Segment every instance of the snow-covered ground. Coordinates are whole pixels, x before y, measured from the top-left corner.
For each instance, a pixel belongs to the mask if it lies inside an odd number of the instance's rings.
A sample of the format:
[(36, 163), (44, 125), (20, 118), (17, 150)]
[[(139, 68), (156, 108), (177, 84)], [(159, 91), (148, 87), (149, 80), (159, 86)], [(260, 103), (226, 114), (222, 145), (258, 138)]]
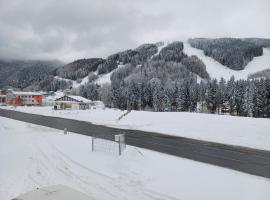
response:
[(197, 162), (151, 151), (128, 146), (123, 155), (119, 157), (109, 152), (91, 152), (91, 137), (73, 134), (64, 135), (61, 131), (4, 118), (0, 117), (0, 200), (8, 200), (28, 191), (41, 187), (58, 184), (66, 185), (78, 190), (88, 195), (94, 199), (105, 200), (116, 200), (127, 199), (136, 200), (140, 199), (199, 200), (218, 200), (239, 199), (252, 200), (256, 199), (261, 200), (270, 200), (270, 179), (263, 178), (223, 168)]
[(63, 80), (67, 82), (71, 82), (72, 83), (72, 87), (75, 88), (80, 87), (78, 86), (83, 85), (88, 82), (88, 76), (82, 79), (83, 80), (79, 83), (74, 80), (70, 79), (63, 78), (58, 76), (55, 76), (54, 78), (59, 80)]
[(94, 81), (95, 83), (99, 85), (110, 84), (111, 82), (110, 78), (112, 73), (116, 70), (116, 69), (106, 74), (100, 75), (99, 75), (98, 79)]
[[(117, 68), (106, 74), (98, 75), (98, 78), (93, 82), (100, 85), (109, 84), (111, 83), (110, 77), (113, 72), (124, 65), (120, 64), (117, 67)], [(78, 82), (70, 79), (66, 79), (58, 76), (55, 76), (56, 79), (61, 80), (65, 80), (67, 82), (72, 82), (72, 88), (78, 88), (79, 86), (87, 84), (89, 81), (88, 76), (84, 77), (80, 83), (76, 83)], [(98, 71), (94, 72), (97, 76), (97, 72)]]
[(99, 85), (110, 84), (111, 82), (110, 78), (113, 72), (114, 72), (118, 69), (124, 66), (125, 65), (119, 64), (118, 64), (117, 68), (106, 74), (100, 75), (99, 75), (97, 80), (94, 81), (95, 83)]
[(212, 58), (204, 55), (203, 51), (202, 50), (191, 47), (189, 43), (185, 41), (184, 46), (184, 51), (187, 55), (191, 56), (192, 55), (196, 55), (203, 61), (206, 66), (206, 69), (209, 74), (211, 78), (215, 78), (220, 79), (222, 76), (225, 80), (229, 80), (231, 76), (235, 76), (235, 79), (247, 79), (249, 74), (250, 74), (266, 69), (270, 69), (270, 49), (268, 48), (264, 48), (263, 51), (263, 56), (255, 57), (252, 61), (248, 63), (244, 70), (240, 70), (240, 71), (233, 70), (223, 65), (216, 61)]
[[(225, 115), (220, 115), (180, 112), (157, 112), (137, 111), (133, 111), (119, 121), (118, 118), (126, 112), (117, 109), (99, 108), (88, 110), (60, 110), (55, 111), (50, 107), (17, 107), (16, 110), (19, 111), (58, 117), (89, 121), (93, 123), (98, 124), (125, 129), (133, 129), (156, 132), (167, 134), (174, 135), (203, 140), (248, 147), (260, 149), (270, 150), (270, 119), (264, 118), (258, 118), (240, 117)], [(10, 107), (0, 107), (6, 109), (15, 109)]]

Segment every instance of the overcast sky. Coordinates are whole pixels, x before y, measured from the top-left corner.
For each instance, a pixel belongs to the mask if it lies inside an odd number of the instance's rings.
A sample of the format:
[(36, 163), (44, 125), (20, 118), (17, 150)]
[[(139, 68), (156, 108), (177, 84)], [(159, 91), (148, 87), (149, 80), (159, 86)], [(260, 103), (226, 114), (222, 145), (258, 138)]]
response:
[(102, 57), (107, 57), (108, 55), (117, 51), (135, 47), (143, 43), (163, 41), (182, 40), (192, 37), (261, 37), (270, 38), (270, 0), (264, 0), (152, 0), (0, 0), (0, 57), (10, 59), (58, 59), (68, 62), (79, 58)]

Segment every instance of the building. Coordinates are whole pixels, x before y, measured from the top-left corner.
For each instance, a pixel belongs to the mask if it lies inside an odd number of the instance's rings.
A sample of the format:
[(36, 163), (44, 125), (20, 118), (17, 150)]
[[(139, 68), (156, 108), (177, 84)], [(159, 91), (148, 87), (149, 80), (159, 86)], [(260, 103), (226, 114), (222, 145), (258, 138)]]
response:
[(3, 104), (7, 103), (6, 102), (6, 91), (4, 90), (0, 90), (0, 105)]
[(79, 96), (69, 95), (65, 95), (55, 100), (55, 101), (54, 109), (71, 109), (82, 110), (89, 109), (92, 104), (92, 101), (83, 97)]
[(85, 194), (66, 186), (62, 185), (55, 185), (53, 186), (49, 186), (41, 188), (38, 188), (34, 190), (21, 195), (20, 196), (13, 199), (11, 200), (91, 200), (94, 198), (91, 198)]
[(7, 101), (6, 99), (7, 104), (14, 105), (14, 106), (27, 105), (31, 106), (36, 105), (42, 105), (42, 94), (37, 92), (29, 92), (15, 91), (11, 91), (7, 93)]

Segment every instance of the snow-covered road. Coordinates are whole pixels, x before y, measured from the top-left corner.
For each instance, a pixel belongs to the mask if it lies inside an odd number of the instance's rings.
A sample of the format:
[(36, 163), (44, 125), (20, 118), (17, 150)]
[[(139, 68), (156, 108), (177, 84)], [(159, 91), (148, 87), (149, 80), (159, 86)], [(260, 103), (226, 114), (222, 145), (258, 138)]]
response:
[(0, 117), (0, 200), (8, 200), (30, 190), (40, 187), (57, 184), (64, 184), (85, 193), (95, 199), (190, 199), (188, 200), (197, 199), (206, 200), (217, 199), (236, 199), (255, 200), (253, 199), (268, 200), (270, 197), (270, 180), (234, 171), (213, 166), (154, 152), (128, 146), (122, 157), (118, 157), (112, 152), (91, 152), (91, 137), (74, 134), (65, 135), (60, 131), (56, 130)]
[(127, 111), (123, 111), (116, 109), (105, 109), (99, 108), (88, 110), (68, 110), (54, 111), (52, 107), (30, 107), (18, 106), (15, 110), (14, 107), (5, 106), (0, 109), (9, 109), (23, 112), (43, 115), (57, 117), (73, 119), (91, 122), (96, 124), (125, 129), (132, 129), (166, 134), (201, 140), (234, 145), (266, 150), (270, 150), (270, 119), (266, 118), (259, 118), (241, 117), (225, 115), (221, 115), (181, 112), (158, 112), (136, 111), (132, 111), (120, 120), (117, 120)]

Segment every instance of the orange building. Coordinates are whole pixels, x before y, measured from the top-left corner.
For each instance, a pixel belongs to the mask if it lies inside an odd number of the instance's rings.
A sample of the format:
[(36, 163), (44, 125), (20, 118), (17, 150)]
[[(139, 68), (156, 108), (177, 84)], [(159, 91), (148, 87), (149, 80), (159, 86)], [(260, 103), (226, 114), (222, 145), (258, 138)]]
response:
[(5, 104), (6, 102), (6, 91), (4, 90), (0, 90), (0, 104)]
[(19, 106), (20, 105), (42, 105), (42, 94), (35, 92), (22, 92), (12, 91), (7, 94), (7, 104)]

